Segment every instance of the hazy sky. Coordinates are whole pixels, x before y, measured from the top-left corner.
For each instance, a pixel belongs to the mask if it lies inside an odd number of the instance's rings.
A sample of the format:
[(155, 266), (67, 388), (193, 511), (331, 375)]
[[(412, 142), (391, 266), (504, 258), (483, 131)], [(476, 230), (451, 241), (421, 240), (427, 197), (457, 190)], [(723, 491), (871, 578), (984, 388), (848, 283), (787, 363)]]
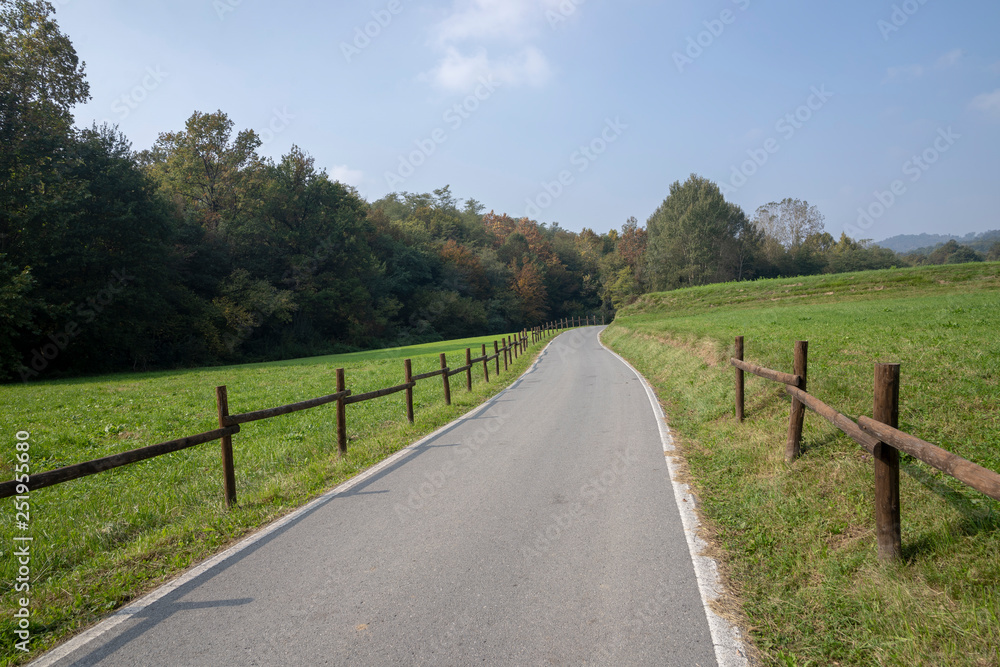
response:
[(448, 184), (459, 199), (474, 197), (490, 209), (578, 230), (619, 228), (633, 214), (643, 224), (668, 193), (669, 185), (695, 172), (717, 182), (750, 216), (762, 204), (788, 197), (806, 199), (825, 213), (827, 231), (877, 240), (900, 233), (960, 233), (1000, 228), (1000, 38), (1000, 2), (993, 0), (845, 0), (834, 2), (735, 0), (657, 2), (581, 0), (385, 0), (345, 3), (245, 0), (173, 0), (169, 2), (58, 0), (57, 19), (85, 61), (93, 100), (76, 110), (78, 125), (106, 119), (117, 123), (138, 149), (149, 147), (160, 132), (180, 129), (192, 112), (223, 110), (241, 128), (253, 128), (266, 141), (260, 152), (277, 159), (297, 143), (334, 177), (351, 184), (370, 202), (392, 191), (428, 192)]

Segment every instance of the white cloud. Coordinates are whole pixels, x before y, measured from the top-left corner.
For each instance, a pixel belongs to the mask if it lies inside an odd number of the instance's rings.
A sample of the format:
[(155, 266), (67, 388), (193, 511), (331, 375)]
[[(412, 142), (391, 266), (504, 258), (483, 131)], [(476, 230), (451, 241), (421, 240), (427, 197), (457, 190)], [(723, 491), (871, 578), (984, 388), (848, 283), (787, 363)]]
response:
[(1000, 88), (990, 93), (981, 94), (972, 99), (969, 107), (1000, 120)]
[(523, 41), (536, 35), (538, 27), (544, 19), (546, 10), (556, 10), (562, 0), (463, 0), (456, 4), (456, 10), (437, 26), (438, 38), (443, 44), (472, 39), (501, 39), (513, 41)]
[[(452, 13), (435, 27), (433, 45), (443, 53), (435, 67), (421, 77), (439, 88), (452, 92), (467, 92), (485, 78), (512, 86), (528, 85), (537, 87), (545, 84), (552, 77), (552, 69), (544, 53), (530, 42), (539, 37), (540, 27), (546, 24), (546, 11), (558, 11), (561, 0), (456, 0)], [(487, 45), (493, 52), (493, 57), (488, 54)]]
[(445, 55), (436, 67), (428, 73), (427, 78), (440, 88), (456, 92), (467, 92), (484, 80), (515, 86), (525, 84), (533, 86), (541, 86), (551, 77), (551, 69), (543, 53), (534, 47), (528, 46), (516, 53), (500, 59), (491, 60), (484, 48), (480, 48), (474, 55), (466, 55), (453, 47), (448, 47)]
[(359, 187), (363, 178), (363, 172), (360, 170), (351, 169), (345, 165), (335, 165), (329, 171), (329, 176), (331, 180), (338, 181), (342, 183), (356, 187)]
[(909, 80), (913, 80), (922, 76), (924, 71), (922, 65), (914, 65), (896, 66), (888, 68), (886, 78), (881, 82), (884, 83), (898, 79)]
[(935, 63), (936, 68), (940, 69), (944, 69), (952, 67), (958, 64), (966, 53), (961, 49), (955, 49), (941, 56)]

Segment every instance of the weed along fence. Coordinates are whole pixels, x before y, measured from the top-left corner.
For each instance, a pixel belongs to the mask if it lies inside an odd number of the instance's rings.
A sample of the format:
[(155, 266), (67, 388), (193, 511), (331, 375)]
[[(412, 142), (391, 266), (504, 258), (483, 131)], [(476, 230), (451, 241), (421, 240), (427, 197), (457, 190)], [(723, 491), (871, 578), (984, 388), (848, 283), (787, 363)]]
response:
[(474, 370), (478, 375), (480, 363), (484, 381), (489, 383), (490, 363), (494, 362), (496, 377), (501, 373), (501, 360), (504, 370), (531, 346), (564, 329), (597, 323), (597, 316), (568, 318), (522, 331), (493, 342), (493, 354), (489, 354), (485, 344), (481, 345), (480, 355), (473, 358), (471, 348), (466, 348), (463, 365), (451, 368), (444, 353), (439, 354), (440, 367), (432, 371), (413, 375), (411, 359), (403, 359), (403, 382), (396, 386), (355, 394), (348, 388), (345, 368), (336, 369), (335, 393), (281, 406), (230, 415), (227, 386), (216, 387), (215, 397), (219, 428), (209, 431), (35, 474), (21, 476), (14, 480), (0, 483), (0, 498), (22, 495), (35, 490), (215, 441), (221, 441), (224, 497), (227, 507), (236, 503), (235, 467), (233, 453), (233, 436), (241, 432), (241, 425), (335, 403), (338, 451), (341, 456), (347, 453), (347, 405), (372, 400), (400, 392), (406, 392), (406, 419), (414, 423), (413, 389), (418, 381), (440, 377), (446, 405), (451, 405), (451, 377), (463, 373), (467, 392), (472, 390)]
[(875, 363), (873, 419), (862, 415), (855, 421), (831, 407), (806, 391), (807, 365), (807, 341), (796, 341), (794, 349), (793, 373), (789, 374), (755, 365), (744, 360), (744, 337), (735, 338), (735, 356), (729, 361), (736, 369), (736, 417), (741, 422), (744, 418), (744, 372), (783, 384), (792, 400), (785, 454), (786, 462), (799, 457), (805, 408), (809, 409), (827, 420), (872, 454), (875, 468), (875, 512), (879, 559), (895, 559), (901, 557), (901, 527), (899, 489), (899, 451), (904, 452), (994, 499), (1000, 500), (1000, 474), (980, 466), (930, 443), (898, 430), (900, 364)]

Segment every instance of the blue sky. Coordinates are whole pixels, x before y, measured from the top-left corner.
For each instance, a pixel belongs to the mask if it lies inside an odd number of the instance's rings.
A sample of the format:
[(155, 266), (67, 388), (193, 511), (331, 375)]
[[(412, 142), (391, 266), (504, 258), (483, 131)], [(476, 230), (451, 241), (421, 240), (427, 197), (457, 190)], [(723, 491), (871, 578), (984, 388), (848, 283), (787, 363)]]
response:
[(751, 217), (758, 206), (787, 197), (806, 199), (825, 215), (827, 232), (877, 240), (901, 233), (962, 233), (1000, 228), (1000, 39), (1000, 4), (993, 0), (849, 0), (838, 2), (575, 0), (384, 0), (344, 3), (244, 0), (180, 0), (138, 3), (121, 0), (58, 0), (56, 17), (86, 64), (93, 100), (75, 110), (78, 125), (110, 119), (141, 149), (151, 146), (160, 132), (180, 129), (193, 111), (226, 111), (238, 129), (253, 128), (266, 141), (260, 152), (277, 159), (295, 143), (314, 156), (318, 165), (372, 201), (392, 191), (428, 192), (448, 184), (456, 198), (475, 198), (490, 209), (578, 230), (619, 228), (630, 215), (644, 223), (668, 193), (669, 185), (695, 172), (714, 181)]

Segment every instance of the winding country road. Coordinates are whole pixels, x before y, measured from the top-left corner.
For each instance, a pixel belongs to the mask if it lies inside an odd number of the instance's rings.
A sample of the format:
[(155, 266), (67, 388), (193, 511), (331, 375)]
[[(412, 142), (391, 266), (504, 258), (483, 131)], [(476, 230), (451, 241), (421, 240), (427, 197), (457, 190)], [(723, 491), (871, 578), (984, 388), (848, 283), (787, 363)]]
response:
[[(116, 614), (98, 626), (40, 658), (38, 664), (79, 665), (583, 665), (741, 665), (740, 649), (727, 626), (706, 610), (681, 517), (691, 509), (679, 508), (664, 452), (663, 429), (642, 379), (598, 342), (599, 326), (567, 332), (552, 340), (530, 371), (490, 402)], [(699, 567), (703, 590), (712, 588), (710, 567)]]

